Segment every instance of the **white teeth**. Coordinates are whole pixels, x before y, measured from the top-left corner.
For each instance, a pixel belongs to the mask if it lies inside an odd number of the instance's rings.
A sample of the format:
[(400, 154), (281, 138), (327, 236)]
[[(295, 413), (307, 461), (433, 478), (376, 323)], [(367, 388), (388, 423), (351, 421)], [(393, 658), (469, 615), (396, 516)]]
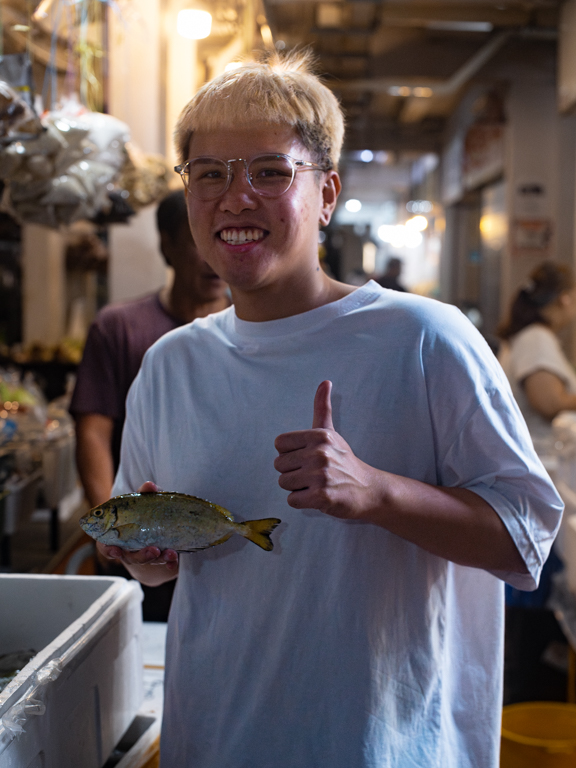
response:
[(260, 229), (228, 229), (220, 231), (220, 238), (230, 244), (243, 244), (247, 242), (252, 242), (260, 240), (264, 237), (264, 231)]

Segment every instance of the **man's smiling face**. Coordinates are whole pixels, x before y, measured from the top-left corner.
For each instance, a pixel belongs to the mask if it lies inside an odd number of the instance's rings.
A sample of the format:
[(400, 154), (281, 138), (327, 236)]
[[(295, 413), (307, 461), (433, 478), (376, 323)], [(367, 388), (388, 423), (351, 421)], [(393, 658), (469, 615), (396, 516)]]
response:
[[(187, 200), (192, 232), (200, 254), (218, 275), (234, 289), (248, 292), (273, 286), (296, 284), (318, 266), (317, 248), (319, 223), (327, 224), (338, 196), (326, 193), (334, 173), (308, 170), (297, 173), (289, 190), (278, 198), (268, 198), (258, 195), (247, 181), (243, 163), (237, 161), (233, 166), (234, 176), (229, 187), (221, 197), (211, 201), (200, 201), (188, 193)], [(286, 154), (298, 160), (314, 161), (293, 128), (273, 124), (261, 125), (223, 130), (212, 133), (195, 132), (190, 142), (189, 158), (214, 157), (224, 160), (243, 158), (248, 161), (261, 154)]]

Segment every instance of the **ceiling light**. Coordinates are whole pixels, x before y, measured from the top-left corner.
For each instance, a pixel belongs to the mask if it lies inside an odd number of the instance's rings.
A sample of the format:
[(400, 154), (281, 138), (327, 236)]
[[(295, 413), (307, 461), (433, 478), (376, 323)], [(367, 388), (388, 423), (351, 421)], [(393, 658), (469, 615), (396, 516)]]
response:
[(489, 22), (473, 21), (446, 21), (431, 21), (426, 24), (428, 29), (440, 31), (454, 31), (477, 32), (491, 32), (493, 29), (493, 24)]
[(370, 150), (363, 150), (360, 155), (361, 162), (362, 161), (366, 163), (367, 163), (371, 162), (374, 158), (374, 153)]
[(260, 27), (260, 33), (265, 46), (269, 48), (273, 47), (274, 43), (272, 33), (269, 24), (262, 24)]
[(433, 207), (433, 205), (430, 201), (426, 200), (413, 200), (406, 203), (406, 208), (409, 212), (414, 213), (427, 213), (431, 211)]
[(356, 213), (360, 211), (362, 207), (362, 203), (356, 199), (350, 199), (346, 201), (345, 206), (346, 210), (352, 213)]
[(212, 18), (211, 14), (204, 10), (192, 9), (186, 9), (179, 12), (177, 18), (177, 32), (183, 37), (190, 39), (203, 39), (209, 36), (211, 30)]
[(433, 96), (433, 92), (432, 88), (428, 87), (415, 87), (412, 91), (412, 95), (418, 98), (429, 98)]
[(404, 97), (408, 97), (412, 95), (412, 88), (405, 86), (391, 86), (388, 91), (390, 95)]

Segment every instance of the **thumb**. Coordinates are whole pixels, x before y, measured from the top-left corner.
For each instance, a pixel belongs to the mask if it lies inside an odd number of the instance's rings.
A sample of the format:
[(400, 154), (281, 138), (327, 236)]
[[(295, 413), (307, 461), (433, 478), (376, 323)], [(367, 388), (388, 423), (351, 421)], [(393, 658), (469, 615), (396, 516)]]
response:
[(320, 384), (315, 395), (314, 404), (313, 422), (312, 429), (316, 428), (333, 430), (331, 396), (332, 382), (327, 380)]

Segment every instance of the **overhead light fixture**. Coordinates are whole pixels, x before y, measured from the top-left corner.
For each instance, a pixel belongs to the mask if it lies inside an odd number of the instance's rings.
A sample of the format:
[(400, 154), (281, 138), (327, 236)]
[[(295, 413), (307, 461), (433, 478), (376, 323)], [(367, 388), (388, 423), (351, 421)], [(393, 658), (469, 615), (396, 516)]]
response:
[(204, 39), (210, 35), (212, 21), (212, 17), (210, 13), (206, 11), (197, 9), (184, 9), (178, 13), (177, 20), (177, 32), (183, 37), (189, 39)]
[(270, 26), (266, 23), (260, 26), (260, 32), (262, 39), (264, 43), (267, 48), (272, 48), (274, 45), (273, 37)]
[(489, 22), (475, 21), (458, 21), (440, 20), (438, 21), (430, 21), (425, 26), (429, 29), (439, 31), (449, 31), (480, 32), (491, 32), (493, 29), (493, 24)]
[(361, 161), (367, 163), (371, 162), (374, 158), (374, 153), (370, 150), (363, 150), (360, 155), (360, 157)]
[(346, 201), (345, 206), (346, 210), (352, 213), (358, 213), (362, 208), (362, 204), (359, 200), (355, 199), (350, 199)]
[(428, 213), (433, 210), (433, 205), (430, 201), (426, 200), (413, 200), (406, 203), (406, 208), (409, 212), (414, 213)]
[(434, 92), (432, 88), (425, 86), (417, 86), (413, 87), (409, 86), (391, 86), (388, 90), (389, 95), (404, 97), (428, 98), (432, 97)]

